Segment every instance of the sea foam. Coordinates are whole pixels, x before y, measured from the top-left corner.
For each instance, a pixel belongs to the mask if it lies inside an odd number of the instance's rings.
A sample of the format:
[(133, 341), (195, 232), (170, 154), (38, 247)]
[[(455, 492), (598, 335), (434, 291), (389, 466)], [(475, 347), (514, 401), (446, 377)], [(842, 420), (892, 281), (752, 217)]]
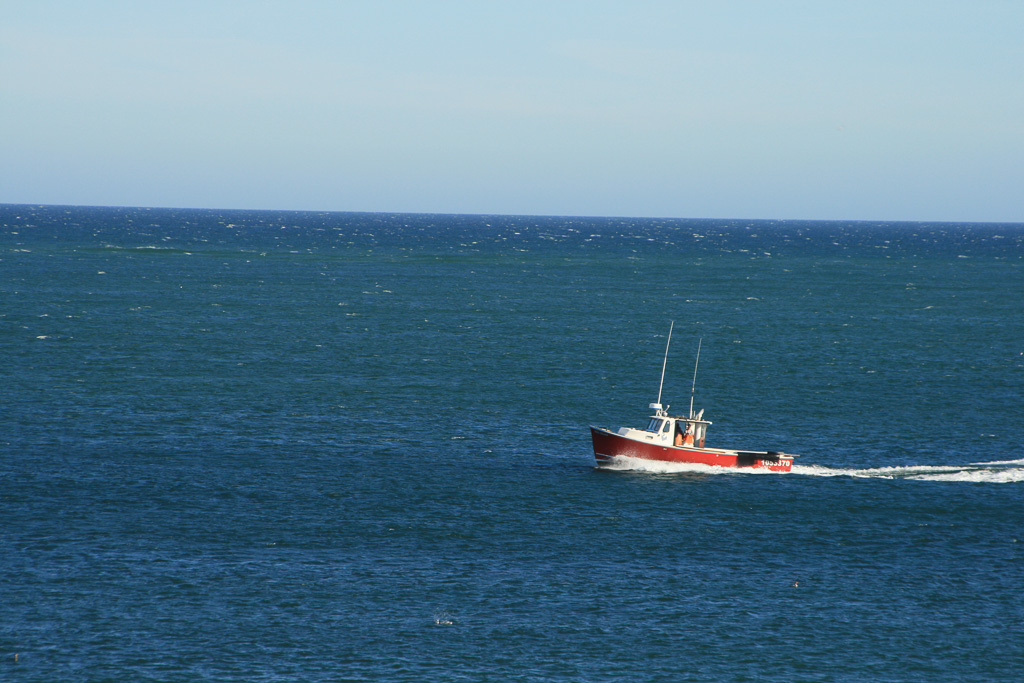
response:
[(800, 475), (826, 477), (844, 476), (858, 478), (908, 479), (923, 481), (1006, 483), (1024, 481), (1024, 460), (973, 463), (965, 466), (948, 465), (921, 465), (859, 469), (853, 468), (833, 468), (817, 465), (794, 465), (792, 472)]
[[(869, 468), (835, 468), (819, 465), (794, 465), (790, 474), (818, 477), (844, 477), (874, 479), (903, 479), (927, 481), (994, 483), (1010, 483), (1024, 481), (1024, 460), (973, 463), (968, 465), (922, 465)], [(654, 461), (620, 456), (601, 468), (607, 470), (667, 474), (738, 475), (746, 474), (787, 474), (762, 468), (731, 468), (689, 463)]]

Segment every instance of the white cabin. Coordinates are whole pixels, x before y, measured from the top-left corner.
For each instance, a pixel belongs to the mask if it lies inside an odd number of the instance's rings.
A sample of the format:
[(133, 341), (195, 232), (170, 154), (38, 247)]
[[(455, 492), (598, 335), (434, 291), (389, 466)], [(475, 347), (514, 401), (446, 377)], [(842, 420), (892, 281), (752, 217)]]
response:
[(650, 442), (665, 446), (692, 447), (704, 448), (707, 427), (713, 423), (702, 419), (704, 410), (690, 416), (671, 416), (657, 403), (653, 403), (649, 406), (655, 410), (646, 429), (637, 429), (625, 427), (619, 429), (618, 434), (631, 439)]

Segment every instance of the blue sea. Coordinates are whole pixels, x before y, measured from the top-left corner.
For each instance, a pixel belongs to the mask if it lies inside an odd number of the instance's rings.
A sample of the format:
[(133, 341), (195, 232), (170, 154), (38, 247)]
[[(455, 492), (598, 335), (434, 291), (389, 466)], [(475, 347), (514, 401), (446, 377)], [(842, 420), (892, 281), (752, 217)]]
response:
[[(1024, 225), (594, 218), (236, 211), (0, 205), (0, 680), (22, 681), (1020, 681), (1024, 675)], [(800, 454), (787, 474), (666, 465), (595, 468), (588, 427), (644, 426), (657, 395), (669, 324), (675, 321), (662, 401), (685, 413), (691, 400), (712, 421), (706, 445)]]

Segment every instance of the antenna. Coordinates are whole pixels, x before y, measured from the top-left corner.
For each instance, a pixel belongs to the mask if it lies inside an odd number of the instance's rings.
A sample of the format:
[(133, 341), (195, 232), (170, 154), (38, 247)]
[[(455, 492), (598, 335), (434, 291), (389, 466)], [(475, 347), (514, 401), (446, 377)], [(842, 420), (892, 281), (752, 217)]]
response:
[(693, 407), (696, 378), (697, 374), (697, 370), (699, 363), (699, 359), (702, 340), (700, 337), (695, 365), (693, 382), (691, 390), (691, 398), (689, 414), (691, 420), (694, 416)]
[(664, 377), (667, 360), (668, 352), (674, 325), (674, 321), (671, 321), (670, 325), (670, 329), (666, 345), (661, 376), (661, 380), (659, 386), (659, 391), (657, 403), (659, 411), (661, 408), (661, 400)]

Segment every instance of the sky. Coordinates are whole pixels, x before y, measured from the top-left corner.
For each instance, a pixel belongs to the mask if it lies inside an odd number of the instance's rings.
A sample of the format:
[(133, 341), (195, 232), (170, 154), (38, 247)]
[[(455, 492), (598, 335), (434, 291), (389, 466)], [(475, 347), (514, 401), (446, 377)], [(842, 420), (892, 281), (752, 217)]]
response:
[(268, 0), (0, 0), (0, 203), (345, 211), (711, 218), (1024, 222), (1024, 2), (1013, 0), (706, 1)]

